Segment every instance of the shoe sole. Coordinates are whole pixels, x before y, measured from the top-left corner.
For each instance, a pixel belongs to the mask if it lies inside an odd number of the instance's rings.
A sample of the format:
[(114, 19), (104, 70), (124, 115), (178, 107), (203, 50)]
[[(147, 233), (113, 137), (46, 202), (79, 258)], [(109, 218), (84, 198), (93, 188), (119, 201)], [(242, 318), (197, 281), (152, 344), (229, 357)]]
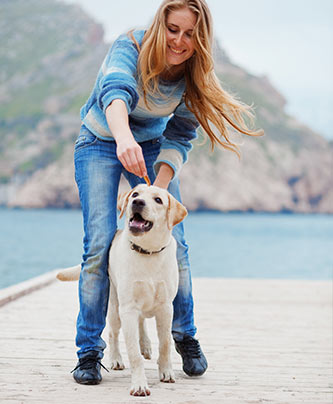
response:
[(192, 377), (197, 377), (201, 376), (206, 372), (207, 368), (202, 372), (200, 373), (190, 373), (185, 371), (183, 367), (183, 369), (184, 373), (189, 376)]
[(101, 383), (101, 381), (96, 380), (95, 382), (94, 380), (88, 381), (78, 381), (78, 380), (74, 378), (74, 379), (78, 384), (87, 385), (97, 385)]

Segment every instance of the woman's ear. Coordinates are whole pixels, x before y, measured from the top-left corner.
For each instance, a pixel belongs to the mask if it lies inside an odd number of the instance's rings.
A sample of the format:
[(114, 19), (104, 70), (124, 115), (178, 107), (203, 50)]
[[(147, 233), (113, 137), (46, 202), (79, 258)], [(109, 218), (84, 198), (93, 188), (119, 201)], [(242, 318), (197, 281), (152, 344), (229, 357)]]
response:
[(168, 194), (169, 203), (168, 205), (167, 216), (167, 220), (168, 228), (171, 230), (174, 226), (182, 221), (187, 215), (187, 209), (170, 194)]

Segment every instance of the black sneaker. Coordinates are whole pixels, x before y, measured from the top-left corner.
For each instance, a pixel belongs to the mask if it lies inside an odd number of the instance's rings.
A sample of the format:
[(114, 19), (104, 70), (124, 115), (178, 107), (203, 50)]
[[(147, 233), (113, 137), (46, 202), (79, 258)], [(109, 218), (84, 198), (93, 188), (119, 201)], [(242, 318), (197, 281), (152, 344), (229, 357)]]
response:
[(176, 351), (182, 356), (183, 364), (183, 369), (186, 374), (190, 376), (199, 376), (203, 374), (206, 370), (208, 366), (205, 356), (202, 351), (200, 346), (199, 341), (189, 335), (184, 335), (183, 341), (175, 341)]
[(99, 353), (95, 351), (87, 352), (84, 357), (79, 359), (77, 366), (71, 371), (76, 382), (80, 384), (90, 385), (94, 385), (99, 384), (102, 380), (101, 371), (100, 373), (101, 366), (108, 371), (101, 363), (98, 357)]

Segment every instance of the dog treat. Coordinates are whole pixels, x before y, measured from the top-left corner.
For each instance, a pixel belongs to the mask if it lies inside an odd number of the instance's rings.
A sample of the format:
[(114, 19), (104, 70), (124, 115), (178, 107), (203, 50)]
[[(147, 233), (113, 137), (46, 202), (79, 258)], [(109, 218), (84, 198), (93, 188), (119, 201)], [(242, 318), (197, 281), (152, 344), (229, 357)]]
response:
[(144, 176), (144, 180), (145, 180), (148, 186), (151, 186), (151, 184), (150, 180), (148, 176)]

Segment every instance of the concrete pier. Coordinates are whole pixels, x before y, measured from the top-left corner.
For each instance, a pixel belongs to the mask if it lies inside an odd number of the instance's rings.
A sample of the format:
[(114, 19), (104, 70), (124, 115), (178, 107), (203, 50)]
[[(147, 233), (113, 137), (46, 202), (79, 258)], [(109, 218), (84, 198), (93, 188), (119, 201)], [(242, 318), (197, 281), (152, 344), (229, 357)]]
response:
[[(78, 307), (77, 283), (64, 283), (54, 280), (54, 272), (23, 284), (0, 291), (0, 337), (1, 341), (0, 360), (0, 404), (21, 404), (134, 403), (202, 404), (206, 403), (247, 404), (261, 403), (284, 404), (304, 403), (332, 404), (333, 394), (332, 351), (332, 283), (327, 281), (255, 280), (237, 279), (213, 279), (197, 278), (193, 280), (196, 322), (198, 327), (198, 337), (209, 362), (209, 368), (204, 376), (196, 378), (187, 377), (182, 371), (180, 356), (173, 350), (172, 356), (176, 378), (176, 384), (164, 384), (159, 381), (157, 369), (157, 339), (154, 320), (149, 320), (149, 332), (153, 345), (153, 359), (144, 363), (151, 392), (151, 397), (133, 397), (129, 396), (130, 374), (125, 346), (121, 337), (121, 349), (127, 368), (123, 371), (103, 371), (103, 382), (97, 386), (82, 386), (75, 383), (70, 372), (76, 364), (75, 325)], [(108, 349), (102, 363), (109, 368)]]

